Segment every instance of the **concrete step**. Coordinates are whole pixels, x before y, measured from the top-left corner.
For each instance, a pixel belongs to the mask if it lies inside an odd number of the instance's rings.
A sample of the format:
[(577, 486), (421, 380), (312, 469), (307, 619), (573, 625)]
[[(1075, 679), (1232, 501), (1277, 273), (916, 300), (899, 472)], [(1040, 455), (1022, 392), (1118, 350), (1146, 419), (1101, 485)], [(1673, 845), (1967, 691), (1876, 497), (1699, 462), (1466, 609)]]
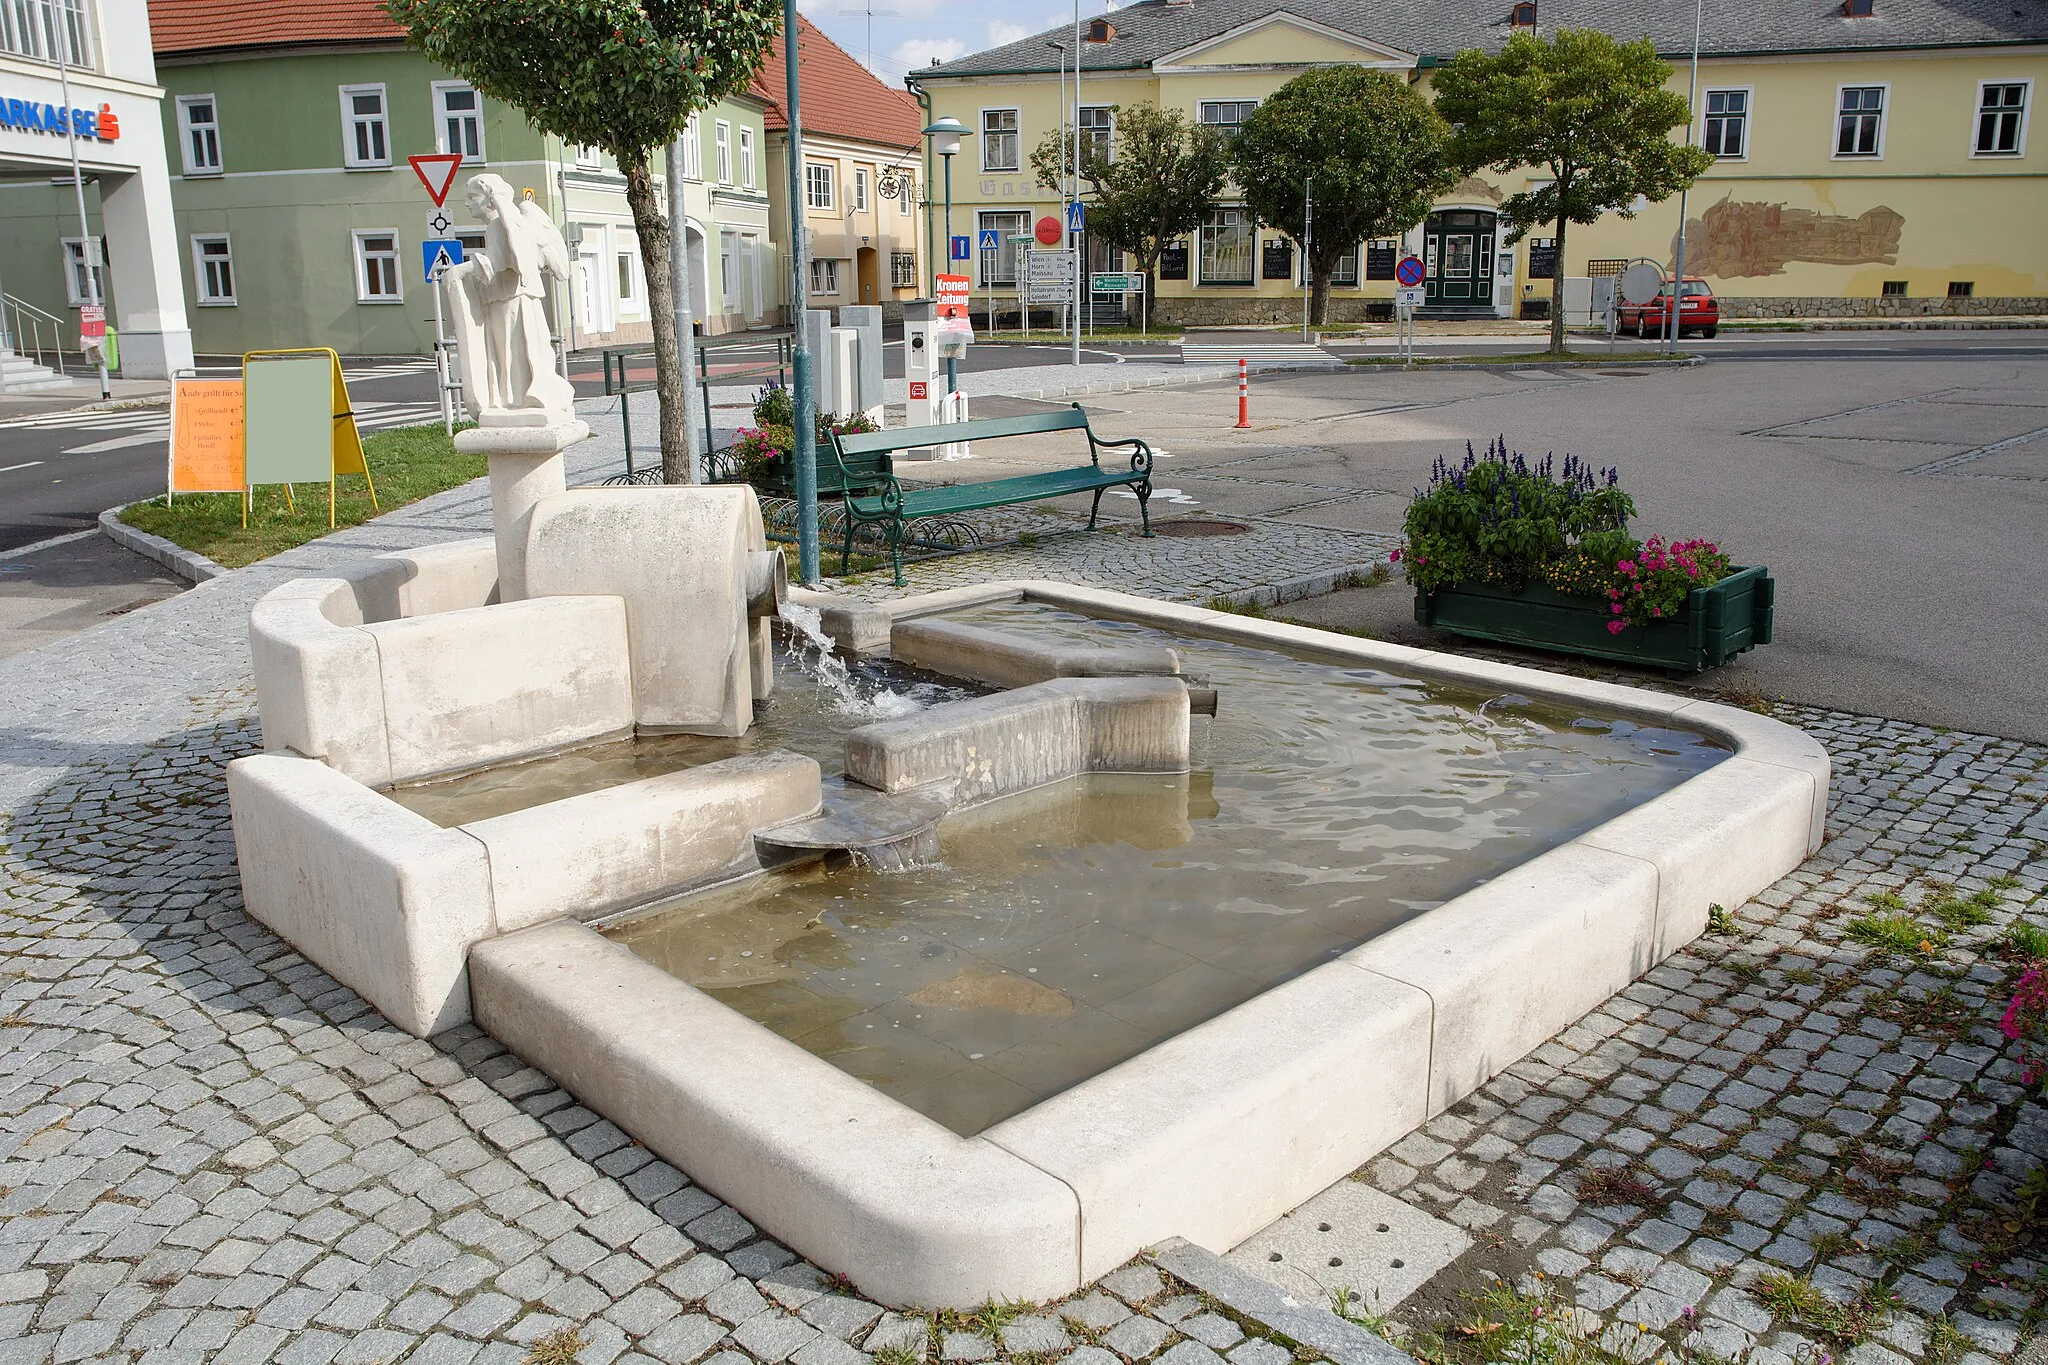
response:
[(11, 393), (28, 393), (69, 387), (78, 381), (32, 360), (12, 353), (0, 352), (0, 391)]

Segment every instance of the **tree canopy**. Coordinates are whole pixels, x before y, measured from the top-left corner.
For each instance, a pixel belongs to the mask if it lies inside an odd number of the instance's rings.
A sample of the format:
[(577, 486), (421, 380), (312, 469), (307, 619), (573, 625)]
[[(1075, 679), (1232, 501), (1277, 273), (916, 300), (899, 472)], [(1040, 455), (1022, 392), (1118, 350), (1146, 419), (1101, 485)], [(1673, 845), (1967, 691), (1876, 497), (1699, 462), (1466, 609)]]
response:
[(1232, 146), (1232, 174), (1257, 220), (1290, 236), (1308, 259), (1312, 279), (1311, 318), (1318, 325), (1325, 320), (1330, 280), (1337, 261), (1364, 240), (1401, 234), (1425, 218), (1435, 198), (1459, 179), (1447, 158), (1448, 125), (1408, 83), (1389, 72), (1353, 66), (1313, 68), (1289, 80), (1246, 119)]
[[(1196, 229), (1222, 189), (1228, 166), (1227, 144), (1215, 129), (1193, 123), (1183, 112), (1146, 105), (1116, 106), (1109, 155), (1083, 136), (1081, 178), (1086, 182), (1088, 231), (1118, 249), (1138, 256), (1141, 270), (1150, 274), (1164, 245)], [(1058, 190), (1072, 161), (1071, 128), (1064, 135), (1057, 129), (1050, 131), (1032, 153), (1032, 167), (1042, 185)]]
[(1595, 29), (1563, 29), (1548, 42), (1529, 33), (1516, 33), (1497, 56), (1473, 49), (1460, 53), (1435, 73), (1436, 111), (1457, 127), (1449, 148), (1452, 161), (1462, 171), (1547, 167), (1551, 182), (1506, 198), (1500, 208), (1511, 221), (1508, 241), (1516, 241), (1538, 226), (1555, 224), (1551, 350), (1564, 350), (1563, 284), (1567, 223), (1590, 224), (1609, 212), (1632, 218), (1637, 197), (1656, 203), (1689, 186), (1713, 161), (1705, 150), (1671, 141), (1671, 130), (1690, 124), (1687, 100), (1664, 87), (1672, 72), (1648, 38), (1622, 43)]
[(686, 481), (689, 467), (684, 408), (687, 339), (678, 335), (670, 270), (670, 226), (657, 201), (649, 165), (651, 152), (678, 137), (691, 114), (749, 86), (782, 26), (782, 0), (385, 0), (384, 8), (426, 57), (473, 85), (483, 96), (518, 108), (534, 126), (569, 143), (600, 147), (613, 156), (624, 175), (646, 278), (654, 333), (664, 472), (669, 483)]

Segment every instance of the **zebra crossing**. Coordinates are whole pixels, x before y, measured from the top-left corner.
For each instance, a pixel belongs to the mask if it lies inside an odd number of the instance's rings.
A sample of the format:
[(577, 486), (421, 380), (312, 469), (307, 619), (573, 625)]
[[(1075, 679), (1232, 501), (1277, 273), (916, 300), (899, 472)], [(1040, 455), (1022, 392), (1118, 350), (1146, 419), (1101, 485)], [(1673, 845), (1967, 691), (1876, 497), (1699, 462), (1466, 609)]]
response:
[[(0, 420), (0, 431), (15, 430), (61, 431), (98, 434), (111, 439), (88, 443), (108, 450), (167, 438), (169, 426), (168, 408), (156, 406), (122, 409), (53, 412)], [(435, 401), (353, 401), (358, 428), (365, 433), (441, 421), (441, 410)], [(63, 453), (98, 453), (85, 446), (71, 448)]]

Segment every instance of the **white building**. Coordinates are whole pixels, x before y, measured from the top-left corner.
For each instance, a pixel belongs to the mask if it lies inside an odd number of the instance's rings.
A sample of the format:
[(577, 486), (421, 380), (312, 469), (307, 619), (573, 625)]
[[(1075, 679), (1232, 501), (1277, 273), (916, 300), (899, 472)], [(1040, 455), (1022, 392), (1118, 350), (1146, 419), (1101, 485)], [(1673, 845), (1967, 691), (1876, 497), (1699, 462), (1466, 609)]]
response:
[[(88, 261), (101, 259), (100, 296), (109, 306), (107, 321), (118, 330), (122, 372), (126, 377), (163, 378), (193, 361), (174, 221), (148, 12), (145, 0), (0, 0), (0, 195), (16, 185), (41, 188), (44, 203), (52, 181), (71, 187), (73, 147), (88, 186), (87, 201), (103, 215), (104, 242), (82, 239), (73, 194), (56, 196), (69, 210), (68, 221), (52, 222), (49, 238), (61, 242), (61, 257), (0, 260), (0, 293), (8, 292), (13, 272), (63, 270), (71, 315), (60, 318), (68, 348), (78, 346), (78, 310), (89, 298)], [(18, 312), (9, 304), (5, 332), (14, 331)]]

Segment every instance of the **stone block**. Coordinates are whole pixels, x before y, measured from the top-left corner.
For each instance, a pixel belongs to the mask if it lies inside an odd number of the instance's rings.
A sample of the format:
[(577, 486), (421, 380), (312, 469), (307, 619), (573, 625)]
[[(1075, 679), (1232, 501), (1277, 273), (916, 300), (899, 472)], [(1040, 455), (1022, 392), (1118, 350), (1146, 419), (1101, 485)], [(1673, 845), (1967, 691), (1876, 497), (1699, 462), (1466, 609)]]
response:
[(746, 755), (583, 794), (462, 826), (488, 850), (493, 896), (501, 933), (566, 914), (583, 918), (756, 869), (753, 830), (810, 815), (820, 807), (819, 765), (812, 759), (780, 750)]
[(1279, 1287), (1304, 1303), (1322, 1304), (1339, 1286), (1348, 1290), (1354, 1303), (1371, 1312), (1389, 1312), (1472, 1245), (1472, 1238), (1458, 1227), (1358, 1181), (1341, 1180), (1242, 1243), (1225, 1257), (1233, 1266)]
[(527, 547), (528, 590), (533, 596), (598, 595), (622, 597), (630, 646), (634, 720), (640, 727), (729, 736), (743, 734), (752, 721), (752, 699), (765, 694), (773, 675), (764, 666), (768, 623), (749, 618), (750, 552), (767, 550), (757, 501), (750, 486), (577, 489), (543, 499), (534, 509)]
[(228, 767), (229, 804), (246, 909), (327, 972), (363, 996), (399, 1028), (423, 1038), (471, 1018), (465, 957), (471, 945), (494, 932), (489, 867), (482, 844), (460, 831), (443, 830), (323, 763), (276, 754), (238, 759)]
[(953, 620), (928, 618), (896, 621), (890, 630), (889, 647), (893, 660), (944, 675), (971, 679), (1002, 688), (1017, 688), (1065, 677), (1174, 676), (1181, 670), (1176, 651), (1160, 646), (1089, 647), (1012, 635)]
[(1434, 1005), (1429, 1110), (1441, 1112), (1653, 966), (1657, 875), (1649, 863), (1575, 842), (1550, 851), (1350, 951), (1343, 960), (1426, 992)]
[(498, 938), (473, 949), (471, 967), (481, 1026), (648, 1146), (745, 1210), (749, 1219), (820, 1267), (850, 1274), (865, 1296), (882, 1302), (972, 1307), (998, 1295), (1053, 1300), (1077, 1288), (1079, 1212), (1070, 1189), (984, 1138), (962, 1139), (586, 929), (560, 920)]
[(362, 615), (347, 581), (324, 577), (289, 582), (260, 598), (250, 609), (248, 643), (266, 751), (319, 759), (366, 784), (381, 785), (391, 780), (388, 745), (384, 733), (384, 702), (376, 641), (360, 629)]
[(1319, 967), (986, 1130), (983, 1137), (1064, 1181), (1079, 1197), (1082, 1215), (1081, 1278), (1089, 1281), (1114, 1269), (1144, 1247), (1178, 1234), (1204, 1245), (1229, 1248), (1422, 1122), (1428, 1067), (1428, 998), (1419, 991), (1340, 962)]
[(624, 602), (611, 596), (560, 596), (369, 624), (361, 628), (377, 649), (390, 757), (390, 780), (399, 782), (533, 754), (628, 730), (633, 724), (631, 669)]
[(943, 704), (908, 718), (860, 727), (847, 736), (845, 769), (849, 779), (892, 794), (938, 782), (953, 782), (955, 805), (977, 804), (1082, 774), (1182, 772), (1188, 769), (1189, 702), (1186, 686), (1175, 678), (1067, 678), (982, 697)]

